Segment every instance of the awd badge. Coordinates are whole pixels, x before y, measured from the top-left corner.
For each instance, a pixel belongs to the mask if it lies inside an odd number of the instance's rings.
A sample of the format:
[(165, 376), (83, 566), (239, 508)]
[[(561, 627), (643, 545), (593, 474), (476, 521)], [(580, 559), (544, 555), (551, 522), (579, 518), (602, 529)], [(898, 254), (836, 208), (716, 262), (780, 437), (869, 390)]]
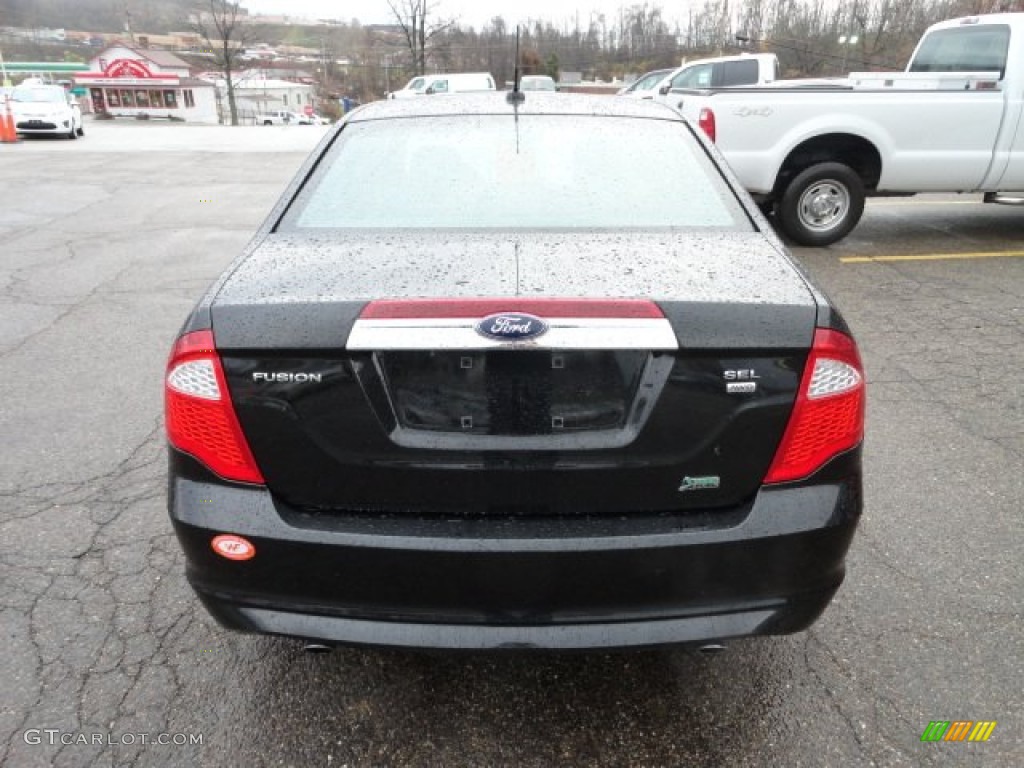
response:
[(720, 487), (720, 476), (707, 476), (695, 477), (685, 476), (678, 490), (682, 492), (698, 490), (714, 490)]

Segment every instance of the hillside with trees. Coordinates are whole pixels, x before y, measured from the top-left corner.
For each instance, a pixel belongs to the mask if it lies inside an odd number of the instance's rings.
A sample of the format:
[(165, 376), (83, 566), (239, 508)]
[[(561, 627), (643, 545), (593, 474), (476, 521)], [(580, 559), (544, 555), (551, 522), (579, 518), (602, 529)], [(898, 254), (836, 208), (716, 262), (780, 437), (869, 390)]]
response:
[(124, 29), (126, 22), (126, 10), (130, 15), (132, 28), (158, 34), (186, 29), (190, 11), (198, 5), (195, 0), (100, 0), (0, 0), (0, 26), (31, 28), (58, 28), (104, 32), (116, 32)]
[[(853, 69), (889, 69), (902, 67), (923, 30), (934, 21), (977, 13), (1024, 10), (1024, 0), (849, 0), (837, 3), (826, 0), (706, 0), (683, 15), (669, 14), (661, 4), (649, 2), (622, 5), (617, 15), (579, 13), (572, 22), (531, 21), (521, 29), (521, 59), (526, 73), (578, 72), (586, 79), (621, 80), (655, 68), (677, 66), (682, 59), (748, 50), (777, 52), (786, 77), (835, 75)], [(388, 88), (394, 89), (420, 71), (490, 71), (499, 83), (512, 79), (516, 27), (499, 15), (477, 30), (445, 15), (444, 0), (428, 4), (393, 1), (394, 25), (363, 26), (357, 21), (333, 25), (257, 25), (252, 39), (272, 45), (302, 46), (317, 52), (324, 65), (318, 75), (328, 92), (364, 99), (379, 98)], [(162, 33), (189, 29), (189, 12), (209, 4), (198, 0), (0, 0), (0, 26), (73, 28), (105, 33), (124, 30), (126, 6), (135, 32)], [(420, 21), (425, 30), (422, 50), (416, 50), (404, 28), (403, 9), (422, 5), (430, 10)], [(338, 16), (345, 13), (343, 0), (338, 0)]]

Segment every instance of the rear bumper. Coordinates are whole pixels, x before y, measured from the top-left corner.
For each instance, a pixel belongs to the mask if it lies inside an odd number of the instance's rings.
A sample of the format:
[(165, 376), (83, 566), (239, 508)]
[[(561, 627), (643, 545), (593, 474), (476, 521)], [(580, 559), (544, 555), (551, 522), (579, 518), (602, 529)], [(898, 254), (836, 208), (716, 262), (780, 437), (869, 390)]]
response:
[[(822, 613), (844, 577), (844, 560), (861, 511), (859, 471), (843, 480), (764, 489), (744, 508), (704, 514), (577, 519), (431, 520), (308, 514), (286, 508), (264, 488), (230, 486), (184, 476), (171, 470), (170, 514), (186, 555), (188, 579), (214, 618), (229, 628), (335, 643), (434, 648), (607, 648), (702, 643), (743, 636), (791, 633), (806, 628)], [(214, 553), (210, 541), (221, 532), (242, 535), (255, 544), (256, 556), (247, 561), (230, 561)]]

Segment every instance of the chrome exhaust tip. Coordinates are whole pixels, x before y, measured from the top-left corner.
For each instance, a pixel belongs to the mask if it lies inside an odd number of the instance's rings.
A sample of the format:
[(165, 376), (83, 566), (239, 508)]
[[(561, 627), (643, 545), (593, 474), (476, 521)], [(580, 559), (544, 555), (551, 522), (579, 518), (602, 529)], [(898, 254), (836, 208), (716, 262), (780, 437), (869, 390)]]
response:
[(704, 644), (698, 648), (699, 652), (703, 655), (714, 655), (726, 650), (727, 646), (717, 643)]
[(994, 192), (986, 192), (983, 199), (987, 203), (992, 203), (1005, 205), (1020, 206), (1024, 205), (1024, 196)]
[(303, 646), (303, 650), (311, 654), (330, 654), (334, 649), (328, 645), (317, 643), (307, 643)]

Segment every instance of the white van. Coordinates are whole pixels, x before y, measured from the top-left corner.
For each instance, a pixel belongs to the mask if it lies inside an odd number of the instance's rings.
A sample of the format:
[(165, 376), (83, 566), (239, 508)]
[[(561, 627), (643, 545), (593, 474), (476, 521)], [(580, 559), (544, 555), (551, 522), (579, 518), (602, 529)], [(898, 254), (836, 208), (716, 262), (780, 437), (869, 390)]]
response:
[(402, 90), (391, 93), (387, 97), (397, 99), (425, 95), (496, 91), (495, 82), (490, 73), (482, 72), (480, 73), (464, 73), (425, 75), (413, 78)]
[(387, 99), (398, 99), (411, 98), (422, 94), (426, 87), (426, 82), (427, 78), (423, 76), (418, 76), (411, 79), (403, 88), (396, 91), (387, 93)]

